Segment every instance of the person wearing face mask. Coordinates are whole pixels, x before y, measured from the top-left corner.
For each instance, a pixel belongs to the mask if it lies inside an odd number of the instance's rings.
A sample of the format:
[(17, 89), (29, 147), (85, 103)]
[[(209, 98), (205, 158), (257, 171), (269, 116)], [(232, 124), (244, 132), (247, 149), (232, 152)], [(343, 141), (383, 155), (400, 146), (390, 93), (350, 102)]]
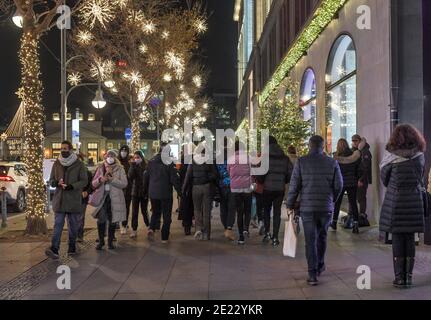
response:
[[(123, 189), (127, 187), (127, 177), (124, 169), (117, 157), (117, 153), (113, 150), (109, 150), (106, 155), (105, 160), (97, 169), (92, 182), (93, 192), (90, 197), (89, 203), (102, 208), (97, 213), (97, 222), (99, 242), (95, 250), (102, 250), (105, 243), (105, 234), (106, 226), (108, 223), (108, 249), (115, 249), (113, 243), (115, 236), (116, 224), (126, 219), (126, 203)], [(95, 199), (102, 199), (101, 202)]]
[(144, 222), (147, 228), (149, 227), (148, 206), (148, 197), (144, 195), (143, 190), (143, 177), (146, 167), (146, 163), (142, 151), (135, 151), (132, 164), (128, 173), (128, 179), (132, 186), (132, 231), (130, 235), (131, 238), (136, 238), (137, 234), (138, 224), (139, 211), (139, 207), (141, 207), (141, 211), (143, 216)]
[[(132, 198), (132, 184), (130, 180), (128, 180), (128, 184), (126, 188), (124, 189), (124, 193), (126, 205), (126, 219), (120, 224), (122, 224), (121, 229), (121, 234), (125, 234), (127, 233), (128, 225), (128, 221), (130, 209)], [(119, 159), (119, 160), (124, 169), (127, 177), (131, 166), (132, 160), (132, 156), (130, 156), (130, 150), (128, 146), (127, 145), (123, 145), (120, 150)]]
[(61, 237), (66, 217), (68, 221), (69, 244), (68, 253), (70, 255), (76, 254), (76, 240), (79, 227), (80, 216), (81, 210), (82, 192), (88, 181), (87, 171), (82, 161), (79, 160), (77, 155), (72, 152), (73, 148), (72, 144), (68, 141), (63, 141), (61, 145), (61, 154), (55, 162), (52, 169), (50, 177), (50, 185), (56, 188), (52, 202), (52, 206), (55, 216), (54, 228), (51, 246), (45, 251), (46, 255), (54, 259), (58, 259)]

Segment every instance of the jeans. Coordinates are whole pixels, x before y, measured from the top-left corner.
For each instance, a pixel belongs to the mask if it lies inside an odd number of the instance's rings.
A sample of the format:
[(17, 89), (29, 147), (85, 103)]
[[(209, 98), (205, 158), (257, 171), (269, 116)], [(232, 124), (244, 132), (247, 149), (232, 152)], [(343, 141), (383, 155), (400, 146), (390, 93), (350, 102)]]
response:
[(354, 222), (358, 222), (359, 218), (359, 215), (357, 203), (357, 192), (358, 188), (357, 187), (354, 187), (350, 188), (343, 188), (342, 192), (337, 200), (335, 204), (334, 214), (333, 217), (333, 221), (338, 221), (341, 206), (343, 198), (343, 195), (347, 192), (348, 197), (349, 207), (353, 216)]
[(139, 211), (139, 207), (141, 207), (141, 210), (143, 217), (145, 225), (148, 227), (150, 223), (148, 215), (148, 198), (138, 197), (133, 196), (132, 201), (132, 228), (134, 232), (138, 229)]
[(259, 222), (264, 220), (264, 198), (263, 194), (259, 193), (254, 193), (254, 195), (256, 199), (256, 214)]
[(61, 237), (63, 230), (66, 217), (67, 217), (68, 228), (69, 240), (69, 247), (74, 248), (76, 243), (76, 239), (79, 226), (79, 219), (80, 213), (63, 213), (59, 212), (55, 214), (55, 218), (53, 234), (52, 241), (52, 248), (58, 250), (59, 250), (61, 241)]
[(264, 191), (263, 195), (264, 201), (264, 217), (265, 233), (270, 233), (271, 207), (273, 208), (273, 238), (278, 240), (278, 236), (281, 222), (281, 208), (284, 196), (284, 191)]
[(396, 257), (400, 257), (404, 258), (409, 257), (414, 258), (416, 249), (415, 244), (415, 234), (413, 233), (394, 233), (396, 234), (392, 234), (392, 242), (393, 256)]
[(237, 220), (238, 230), (240, 237), (244, 231), (249, 231), (249, 227), (251, 219), (252, 193), (232, 193), (235, 201), (235, 207), (237, 214)]
[(364, 214), (366, 213), (367, 203), (367, 194), (368, 184), (369, 183), (365, 184), (361, 187), (358, 187), (357, 194), (357, 201), (359, 205), (359, 213)]
[(126, 220), (122, 222), (122, 226), (125, 227), (129, 226), (128, 225), (129, 216), (131, 201), (132, 201), (132, 197), (128, 195), (126, 196), (125, 194), (126, 211)]
[(87, 201), (84, 201), (82, 205), (82, 210), (80, 214), (79, 215), (78, 222), (78, 226), (77, 237), (81, 239), (83, 239), (84, 235), (85, 218), (85, 214), (87, 205)]
[(212, 202), (210, 184), (205, 184), (203, 185), (193, 185), (192, 194), (193, 198), (194, 210), (195, 222), (196, 230), (202, 232), (210, 237), (211, 227), (210, 219), (211, 217), (210, 215)]
[(162, 240), (165, 241), (169, 239), (170, 231), (170, 227), (172, 220), (172, 213), (173, 199), (150, 199), (153, 212), (151, 218), (150, 226), (150, 230), (154, 231), (159, 227), (160, 223), (161, 216), (163, 216), (163, 225), (161, 231)]
[(331, 220), (331, 214), (323, 213), (305, 213), (301, 215), (303, 223), (306, 249), (306, 255), (308, 266), (308, 271), (310, 275), (314, 275), (325, 266), (325, 256), (327, 245), (327, 238), (328, 230)]
[(220, 213), (221, 221), (225, 229), (232, 229), (233, 226), (235, 222), (235, 207), (234, 198), (230, 190), (230, 186), (225, 186), (221, 188), (220, 193)]

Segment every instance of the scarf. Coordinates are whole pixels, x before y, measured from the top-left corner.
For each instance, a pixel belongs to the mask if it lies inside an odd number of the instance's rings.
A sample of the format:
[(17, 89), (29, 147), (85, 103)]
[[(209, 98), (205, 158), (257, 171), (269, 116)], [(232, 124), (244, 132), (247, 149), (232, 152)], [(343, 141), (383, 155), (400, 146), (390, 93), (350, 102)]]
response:
[(71, 155), (67, 158), (63, 158), (60, 153), (58, 159), (60, 163), (63, 167), (68, 167), (72, 165), (78, 158), (76, 154), (75, 153), (71, 153)]

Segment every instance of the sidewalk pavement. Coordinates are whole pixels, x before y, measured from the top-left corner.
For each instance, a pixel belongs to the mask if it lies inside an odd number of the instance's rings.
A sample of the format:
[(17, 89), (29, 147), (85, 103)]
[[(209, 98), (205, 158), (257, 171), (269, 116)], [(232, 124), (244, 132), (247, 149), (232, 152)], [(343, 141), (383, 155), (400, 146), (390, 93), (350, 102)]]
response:
[[(392, 288), (393, 273), (391, 247), (377, 241), (378, 233), (376, 228), (363, 228), (359, 236), (340, 228), (336, 233), (331, 231), (329, 235), (327, 268), (318, 287), (309, 287), (306, 283), (306, 264), (303, 234), (299, 236), (298, 253), (295, 259), (282, 257), (282, 245), (276, 248), (263, 244), (256, 229), (251, 229), (251, 234), (244, 247), (225, 240), (219, 217), (219, 210), (215, 207), (212, 220), (213, 232), (211, 241), (195, 241), (192, 236), (184, 236), (181, 223), (173, 212), (172, 234), (168, 244), (162, 244), (158, 232), (154, 244), (147, 241), (141, 217), (137, 241), (118, 234), (117, 250), (97, 252), (94, 248), (96, 233), (92, 219), (87, 219), (90, 227), (80, 254), (72, 258), (63, 257), (61, 261), (46, 260), (42, 253), (50, 241), (1, 243), (0, 277), (0, 299), (173, 299), (177, 300), (202, 299), (322, 299), (356, 300), (363, 299), (431, 299), (431, 247), (419, 246), (417, 250), (417, 263), (414, 276), (415, 287), (408, 290)], [(67, 264), (71, 269), (71, 290), (57, 290), (57, 266)], [(371, 290), (358, 290), (356, 283), (359, 275), (355, 272), (360, 264), (371, 267)]]

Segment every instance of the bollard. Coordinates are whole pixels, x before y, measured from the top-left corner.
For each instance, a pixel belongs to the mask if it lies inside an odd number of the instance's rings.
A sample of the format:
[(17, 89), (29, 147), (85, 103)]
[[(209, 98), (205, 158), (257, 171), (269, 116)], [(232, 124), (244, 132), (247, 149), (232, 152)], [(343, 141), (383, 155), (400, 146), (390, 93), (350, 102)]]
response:
[(2, 205), (1, 208), (2, 222), (1, 226), (2, 228), (6, 228), (7, 226), (7, 204), (6, 189), (7, 188), (3, 187), (0, 189), (1, 197), (1, 201)]

